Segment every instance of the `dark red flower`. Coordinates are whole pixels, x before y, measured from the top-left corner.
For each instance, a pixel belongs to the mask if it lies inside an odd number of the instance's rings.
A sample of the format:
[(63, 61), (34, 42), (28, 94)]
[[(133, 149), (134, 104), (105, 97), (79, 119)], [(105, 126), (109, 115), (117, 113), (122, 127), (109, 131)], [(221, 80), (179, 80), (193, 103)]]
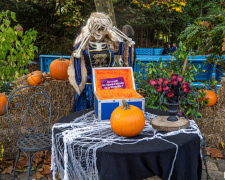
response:
[(183, 89), (187, 87), (189, 85), (185, 84), (182, 84), (181, 87)]
[(169, 78), (169, 83), (173, 82), (172, 81), (172, 78)]
[(167, 79), (163, 81), (163, 84), (168, 84), (169, 82)]
[(168, 90), (167, 92), (167, 96), (170, 98), (174, 97), (174, 91), (172, 90)]
[(161, 80), (157, 80), (156, 83), (162, 85), (162, 81)]
[(185, 87), (187, 88), (183, 88), (183, 92), (187, 94), (189, 94), (192, 90), (193, 89), (189, 86)]
[(169, 86), (168, 88), (167, 84), (164, 84), (163, 86), (163, 90), (166, 91), (170, 90), (169, 89)]
[(176, 78), (173, 78), (172, 80), (172, 84), (173, 86), (177, 86), (178, 84), (178, 82)]
[(162, 83), (163, 81), (163, 79), (162, 78), (158, 78), (158, 80), (157, 81)]
[(155, 86), (155, 90), (158, 92), (162, 92), (162, 85), (160, 84), (156, 84)]
[(149, 81), (150, 86), (151, 84), (153, 87), (156, 83), (156, 81), (152, 79)]
[(173, 73), (171, 77), (172, 77), (172, 79), (176, 78), (177, 80), (178, 74), (177, 73)]
[(188, 85), (189, 84), (189, 80), (188, 82), (187, 80), (183, 82), (182, 85)]
[(183, 80), (183, 76), (178, 76), (177, 79), (177, 81), (181, 83)]

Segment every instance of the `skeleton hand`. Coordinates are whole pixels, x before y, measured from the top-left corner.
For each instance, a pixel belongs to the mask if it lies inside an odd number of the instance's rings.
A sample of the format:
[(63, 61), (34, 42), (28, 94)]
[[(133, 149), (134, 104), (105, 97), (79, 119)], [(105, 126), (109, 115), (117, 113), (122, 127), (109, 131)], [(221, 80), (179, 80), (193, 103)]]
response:
[(89, 24), (89, 31), (90, 33), (94, 33), (96, 31), (101, 28), (108, 29), (112, 29), (112, 22), (109, 16), (104, 14), (99, 15), (101, 14), (99, 14), (95, 15), (97, 14), (93, 14), (93, 17), (92, 15), (91, 20)]
[(133, 39), (129, 38), (129, 46), (135, 45), (135, 42), (131, 40)]
[(81, 56), (80, 52), (75, 51), (74, 56), (74, 57), (78, 58), (82, 57)]
[(100, 24), (94, 23), (92, 20), (89, 25), (89, 31), (91, 34), (96, 32), (101, 26)]
[(127, 37), (127, 35), (126, 35), (114, 26), (112, 29), (112, 31), (116, 33), (116, 34), (124, 39), (127, 39), (125, 40), (129, 41), (129, 46), (135, 45), (135, 42), (131, 40), (133, 39)]

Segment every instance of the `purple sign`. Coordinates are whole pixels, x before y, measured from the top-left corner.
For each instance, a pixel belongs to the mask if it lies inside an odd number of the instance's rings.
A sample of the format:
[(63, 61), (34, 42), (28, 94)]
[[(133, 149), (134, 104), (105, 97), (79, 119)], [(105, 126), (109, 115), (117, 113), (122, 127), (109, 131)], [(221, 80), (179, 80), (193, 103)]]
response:
[(116, 88), (116, 87), (125, 89), (126, 87), (125, 88), (124, 78), (122, 77), (118, 77), (118, 78), (102, 79), (101, 80), (102, 89), (112, 89)]

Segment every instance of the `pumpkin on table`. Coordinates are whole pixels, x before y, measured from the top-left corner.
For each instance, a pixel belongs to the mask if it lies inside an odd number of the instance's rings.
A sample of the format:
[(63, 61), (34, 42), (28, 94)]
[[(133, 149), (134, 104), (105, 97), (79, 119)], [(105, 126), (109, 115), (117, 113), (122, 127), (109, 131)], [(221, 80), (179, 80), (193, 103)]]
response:
[(0, 115), (3, 115), (6, 111), (6, 107), (8, 98), (4, 95), (5, 94), (0, 93)]
[(137, 107), (132, 105), (128, 105), (126, 101), (124, 99), (123, 101), (123, 105), (118, 107), (112, 112), (110, 120), (112, 131), (113, 129), (114, 133), (120, 136), (130, 137), (135, 136), (142, 132), (143, 128), (144, 130), (145, 122), (145, 118), (143, 112)]
[(66, 80), (68, 79), (67, 68), (68, 70), (69, 61), (68, 59), (64, 59), (64, 57), (59, 58), (61, 59), (56, 59), (51, 62), (49, 69), (50, 74), (54, 79), (61, 80)]
[(42, 81), (43, 73), (42, 75), (41, 71), (33, 71), (35, 72), (31, 72), (31, 73), (27, 75), (27, 83), (32, 86), (36, 86), (40, 84)]
[(209, 101), (208, 106), (209, 107), (215, 105), (217, 101), (217, 96), (215, 92), (210, 90), (201, 90), (198, 92), (202, 93), (206, 93), (205, 96), (205, 97), (200, 98), (199, 102), (200, 100), (200, 104), (201, 102), (206, 100), (207, 97), (208, 99), (208, 103)]

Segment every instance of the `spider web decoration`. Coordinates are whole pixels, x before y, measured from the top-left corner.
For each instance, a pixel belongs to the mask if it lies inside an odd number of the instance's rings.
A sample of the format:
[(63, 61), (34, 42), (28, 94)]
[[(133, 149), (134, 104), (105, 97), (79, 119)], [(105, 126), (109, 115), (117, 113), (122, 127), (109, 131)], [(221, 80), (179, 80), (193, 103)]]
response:
[[(193, 120), (190, 120), (190, 127), (187, 129), (182, 129), (177, 131), (171, 132), (164, 134), (159, 133), (149, 124), (152, 118), (156, 117), (156, 115), (145, 112), (145, 126), (141, 134), (144, 135), (152, 135), (152, 137), (147, 137), (140, 139), (135, 139), (119, 136), (114, 133), (111, 128), (110, 121), (105, 121), (99, 122), (96, 118), (94, 111), (88, 113), (77, 118), (70, 123), (56, 123), (53, 127), (52, 132), (52, 156), (51, 169), (53, 172), (53, 180), (58, 173), (62, 179), (67, 180), (99, 180), (99, 175), (97, 167), (97, 160), (96, 153), (97, 149), (101, 148), (108, 145), (117, 144), (135, 144), (141, 141), (148, 140), (159, 139), (163, 141), (167, 142), (176, 146), (176, 152), (172, 164), (171, 170), (168, 179), (171, 177), (176, 159), (178, 151), (178, 145), (163, 138), (163, 137), (176, 135), (182, 133), (193, 133), (197, 134), (202, 140), (202, 136), (196, 124)], [(55, 130), (61, 131), (54, 136)]]

